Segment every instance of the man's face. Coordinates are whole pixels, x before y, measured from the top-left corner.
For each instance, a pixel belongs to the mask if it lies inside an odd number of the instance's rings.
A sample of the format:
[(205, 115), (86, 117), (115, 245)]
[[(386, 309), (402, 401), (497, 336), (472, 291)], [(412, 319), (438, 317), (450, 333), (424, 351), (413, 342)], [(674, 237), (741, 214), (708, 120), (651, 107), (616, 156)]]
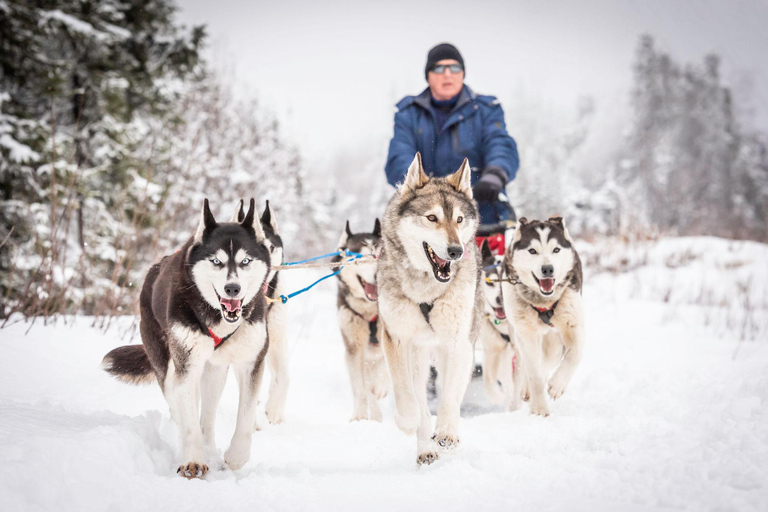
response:
[[(464, 70), (454, 75), (447, 67), (441, 75), (430, 70), (428, 74), (428, 84), (431, 91), (432, 95), (436, 100), (441, 101), (449, 100), (458, 94), (462, 90), (464, 79)], [(452, 64), (456, 65), (460, 63), (453, 59), (444, 59), (437, 62), (437, 65), (443, 65), (448, 66)]]

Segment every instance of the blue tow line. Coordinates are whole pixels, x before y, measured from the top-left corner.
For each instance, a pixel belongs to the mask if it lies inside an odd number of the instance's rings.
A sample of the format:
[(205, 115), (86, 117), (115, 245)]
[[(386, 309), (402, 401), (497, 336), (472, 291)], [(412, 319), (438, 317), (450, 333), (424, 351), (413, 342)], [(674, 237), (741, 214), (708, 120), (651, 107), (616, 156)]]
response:
[[(338, 270), (319, 279), (303, 289), (296, 291), (288, 295), (280, 295), (279, 299), (284, 305), (289, 299), (309, 290), (322, 281), (339, 274), (344, 265)], [(285, 263), (280, 266), (288, 266), (300, 264), (335, 256), (342, 255), (341, 251), (330, 253), (304, 260), (286, 263)], [(363, 254), (347, 250), (344, 250), (344, 255), (348, 257), (352, 257), (352, 261), (356, 260), (364, 256)]]

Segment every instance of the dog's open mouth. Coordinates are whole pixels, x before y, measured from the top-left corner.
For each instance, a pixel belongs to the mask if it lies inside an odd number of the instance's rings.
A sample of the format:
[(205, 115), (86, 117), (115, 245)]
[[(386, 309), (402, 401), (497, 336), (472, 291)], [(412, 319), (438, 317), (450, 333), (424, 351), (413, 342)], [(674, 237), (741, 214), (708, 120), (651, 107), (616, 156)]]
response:
[(233, 298), (223, 298), (216, 292), (217, 296), (219, 299), (221, 312), (224, 319), (228, 322), (233, 323), (239, 321), (242, 311), (242, 300)]
[(537, 282), (539, 284), (540, 290), (543, 295), (550, 295), (554, 292), (555, 280), (552, 278), (546, 278), (540, 279), (536, 278), (534, 273), (534, 278)]
[(434, 275), (437, 280), (442, 283), (448, 282), (451, 277), (451, 262), (443, 259), (436, 255), (430, 246), (425, 242), (423, 242), (425, 252), (432, 266)]
[(493, 308), (495, 317), (499, 320), (503, 320), (506, 319), (506, 315), (504, 310), (502, 306), (497, 308)]
[(366, 298), (370, 301), (377, 301), (378, 295), (377, 285), (369, 283), (360, 276), (358, 276), (358, 279), (362, 287), (363, 287)]

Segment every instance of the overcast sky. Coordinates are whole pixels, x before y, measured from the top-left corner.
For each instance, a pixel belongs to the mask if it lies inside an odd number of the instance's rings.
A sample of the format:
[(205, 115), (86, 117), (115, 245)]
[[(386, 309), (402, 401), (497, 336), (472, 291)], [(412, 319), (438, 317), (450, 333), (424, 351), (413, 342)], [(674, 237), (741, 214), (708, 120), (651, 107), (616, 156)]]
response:
[[(631, 63), (638, 36), (645, 31), (655, 36), (659, 47), (670, 52), (676, 60), (700, 62), (706, 53), (714, 51), (723, 56), (723, 75), (738, 91), (752, 87), (754, 99), (743, 106), (756, 109), (756, 124), (768, 128), (768, 5), (765, 0), (697, 1), (660, 0), (498, 1), (312, 1), (180, 0), (179, 21), (187, 25), (206, 23), (210, 39), (209, 58), (214, 66), (234, 70), (239, 89), (252, 92), (282, 120), (285, 130), (308, 160), (322, 162), (348, 147), (375, 144), (391, 135), (394, 103), (406, 94), (416, 94), (426, 86), (423, 73), (428, 48), (444, 40), (454, 43), (464, 55), (467, 71), (466, 83), (478, 92), (497, 95), (505, 105), (524, 92), (555, 108), (573, 109), (579, 96), (592, 95), (600, 108), (602, 98), (626, 97), (631, 77)], [(507, 115), (508, 130), (515, 136), (515, 121)]]

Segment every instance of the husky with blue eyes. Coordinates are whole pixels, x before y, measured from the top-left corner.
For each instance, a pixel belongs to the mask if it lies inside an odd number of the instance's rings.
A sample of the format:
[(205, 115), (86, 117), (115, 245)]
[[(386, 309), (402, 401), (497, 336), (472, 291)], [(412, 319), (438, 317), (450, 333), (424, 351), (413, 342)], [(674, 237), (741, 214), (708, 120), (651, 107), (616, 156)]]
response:
[(565, 391), (582, 356), (585, 341), (584, 318), (582, 303), (582, 265), (562, 217), (552, 217), (545, 221), (519, 219), (513, 239), (506, 253), (503, 265), (505, 277), (501, 284), (504, 306), (527, 379), (527, 396), (532, 414), (549, 416), (546, 394), (557, 400)]
[(261, 222), (255, 212), (254, 199), (241, 222), (217, 223), (206, 198), (196, 233), (175, 253), (165, 257), (148, 271), (140, 297), (140, 330), (143, 344), (119, 347), (104, 356), (103, 366), (106, 371), (120, 380), (134, 384), (157, 382), (168, 402), (171, 414), (178, 427), (182, 442), (182, 462), (177, 472), (187, 478), (203, 477), (209, 469), (209, 457), (216, 457), (214, 426), (217, 406), (231, 365), (240, 387), (236, 428), (230, 445), (223, 457), (228, 468), (238, 470), (249, 460), (256, 407), (268, 346), (265, 291), (271, 260)]

